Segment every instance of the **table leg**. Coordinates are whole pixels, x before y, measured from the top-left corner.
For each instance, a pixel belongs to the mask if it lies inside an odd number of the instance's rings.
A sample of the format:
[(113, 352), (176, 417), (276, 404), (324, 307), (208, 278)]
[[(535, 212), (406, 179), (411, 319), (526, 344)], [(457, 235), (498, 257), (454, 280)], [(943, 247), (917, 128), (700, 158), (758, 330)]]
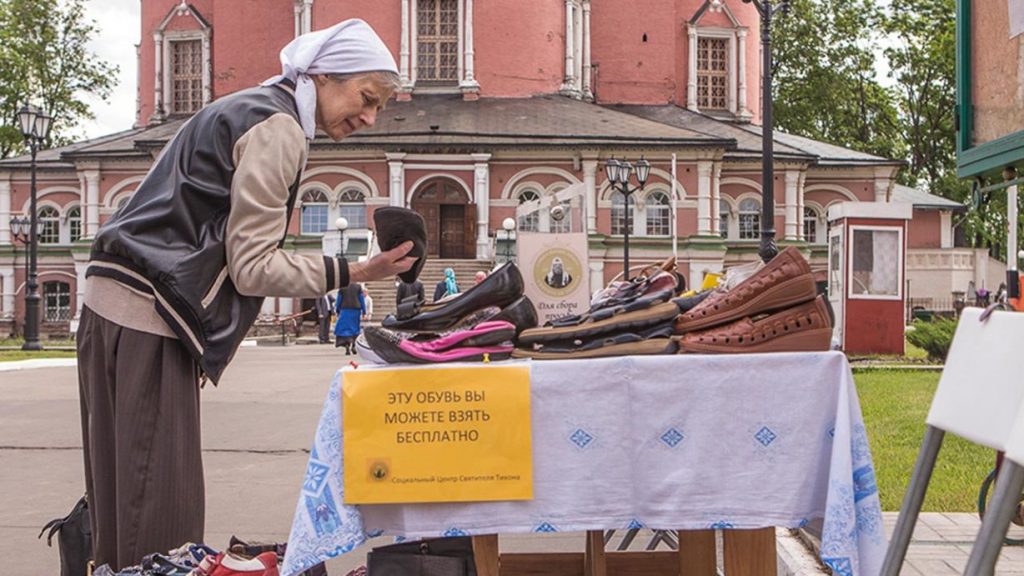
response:
[(584, 560), (584, 576), (607, 576), (607, 570), (606, 563), (603, 531), (588, 531), (586, 534), (586, 548)]
[(724, 538), (724, 551), (725, 574), (732, 576), (777, 576), (777, 557), (774, 527), (751, 530), (725, 530), (723, 534)]
[(473, 549), (478, 576), (499, 576), (499, 558), (498, 535), (472, 536)]
[(714, 530), (683, 530), (678, 532), (679, 547), (678, 545), (679, 571), (680, 576), (716, 576), (716, 543)]

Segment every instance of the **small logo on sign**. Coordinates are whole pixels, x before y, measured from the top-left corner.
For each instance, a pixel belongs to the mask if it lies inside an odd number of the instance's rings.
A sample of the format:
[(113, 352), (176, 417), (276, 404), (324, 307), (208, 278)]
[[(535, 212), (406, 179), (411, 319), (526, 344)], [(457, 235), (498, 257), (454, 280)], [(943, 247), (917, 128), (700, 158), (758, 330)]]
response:
[(369, 469), (369, 476), (372, 481), (383, 481), (387, 479), (390, 473), (390, 462), (387, 460), (374, 460), (370, 462)]

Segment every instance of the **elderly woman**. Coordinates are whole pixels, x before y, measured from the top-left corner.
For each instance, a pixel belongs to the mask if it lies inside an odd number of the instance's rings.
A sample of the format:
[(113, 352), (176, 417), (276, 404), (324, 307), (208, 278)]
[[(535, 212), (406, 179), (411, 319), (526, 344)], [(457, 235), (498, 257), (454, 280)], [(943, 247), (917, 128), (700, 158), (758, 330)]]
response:
[(260, 311), (264, 296), (314, 298), (352, 283), (392, 277), (412, 267), (411, 241), (362, 263), (292, 253), (282, 248), (311, 139), (318, 128), (337, 141), (373, 123), (398, 84), (397, 68), (390, 51), (364, 21), (349, 20), (332, 27), (296, 38), (281, 51), (282, 73), (259, 86), (220, 98), (193, 116), (168, 143), (127, 206), (103, 226), (96, 237), (88, 267), (83, 312), (77, 337), (86, 485), (93, 522), (94, 559), (97, 565), (108, 563), (114, 570), (137, 563), (144, 555), (204, 540), (204, 485), (200, 440), (199, 389), (207, 378), (216, 384)]
[(438, 301), (450, 296), (457, 295), (460, 291), (455, 276), (455, 271), (451, 268), (445, 268), (443, 272), (444, 278), (436, 284), (433, 297), (433, 301)]

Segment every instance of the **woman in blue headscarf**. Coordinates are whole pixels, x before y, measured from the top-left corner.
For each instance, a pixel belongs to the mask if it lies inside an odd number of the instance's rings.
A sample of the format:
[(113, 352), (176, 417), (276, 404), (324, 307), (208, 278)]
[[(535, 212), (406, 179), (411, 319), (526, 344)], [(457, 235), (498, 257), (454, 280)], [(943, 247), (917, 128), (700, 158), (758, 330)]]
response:
[(445, 268), (444, 273), (444, 279), (438, 282), (436, 286), (433, 299), (435, 302), (449, 296), (460, 293), (459, 288), (455, 278), (455, 274), (453, 268)]

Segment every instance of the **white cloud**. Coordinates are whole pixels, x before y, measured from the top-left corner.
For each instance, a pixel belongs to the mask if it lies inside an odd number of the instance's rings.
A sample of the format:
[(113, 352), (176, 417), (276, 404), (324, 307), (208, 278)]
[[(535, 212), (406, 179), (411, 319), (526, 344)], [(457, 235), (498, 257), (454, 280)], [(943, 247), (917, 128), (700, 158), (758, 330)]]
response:
[(136, 102), (137, 70), (136, 46), (140, 37), (140, 0), (87, 0), (85, 5), (86, 19), (94, 21), (98, 31), (88, 48), (101, 59), (119, 68), (115, 86), (109, 98), (103, 99), (90, 95), (86, 98), (96, 116), (95, 120), (83, 121), (77, 130), (88, 138), (92, 138), (131, 128), (135, 120)]

